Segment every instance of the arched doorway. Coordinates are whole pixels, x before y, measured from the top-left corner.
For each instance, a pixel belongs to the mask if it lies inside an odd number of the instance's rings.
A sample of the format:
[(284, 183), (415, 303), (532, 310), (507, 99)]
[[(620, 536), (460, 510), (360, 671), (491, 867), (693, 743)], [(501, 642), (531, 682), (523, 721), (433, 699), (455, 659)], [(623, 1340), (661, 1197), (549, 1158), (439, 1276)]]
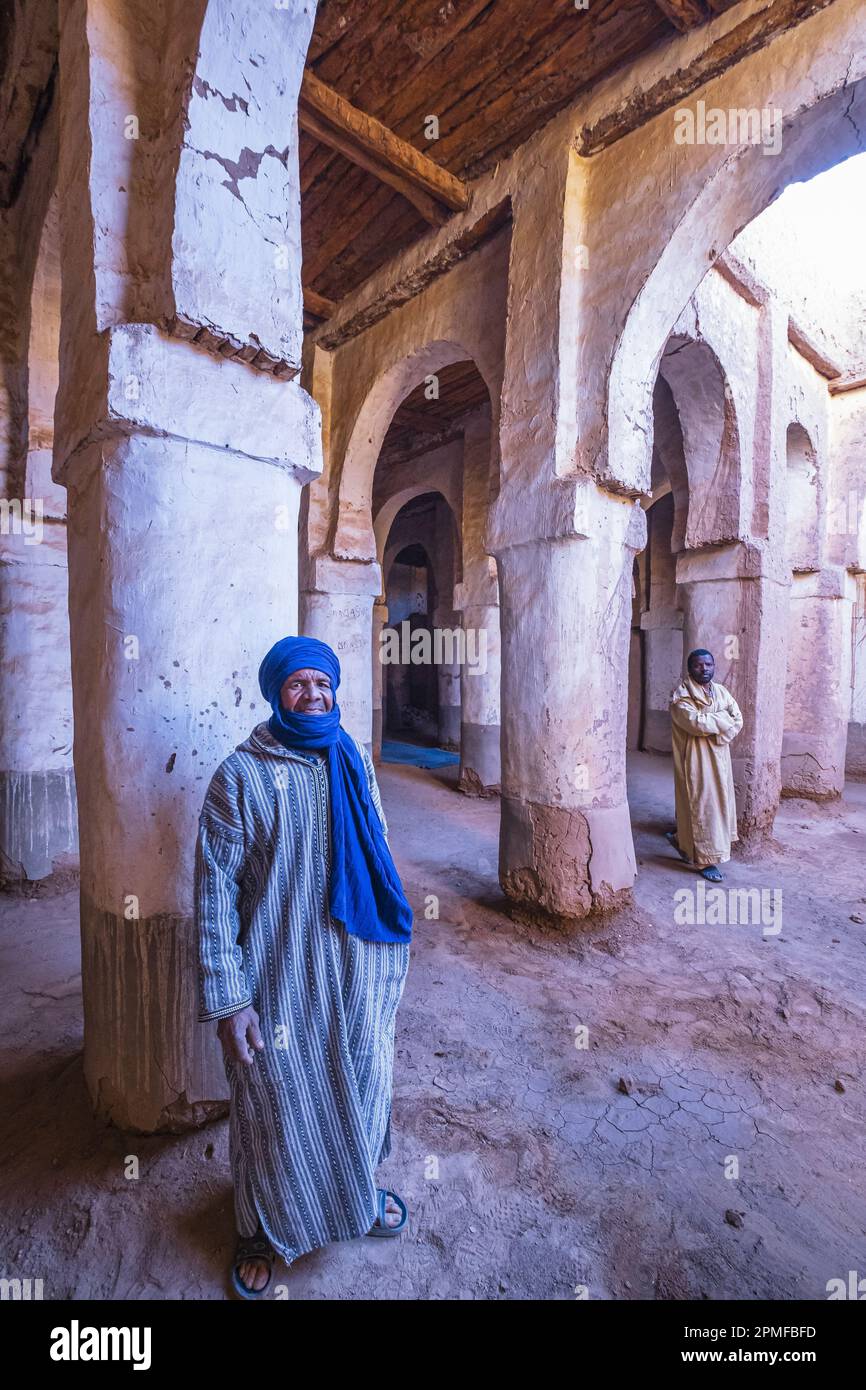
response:
[(374, 531), (383, 568), (384, 595), (391, 625), (388, 555), (395, 536), (422, 541), (430, 558), (434, 580), (429, 609), (432, 654), (436, 669), (438, 747), (460, 752), (459, 788), (468, 794), (493, 795), (499, 788), (499, 616), (496, 565), (485, 549), (485, 534), (492, 479), (490, 395), (474, 362), (468, 359), (450, 365), (417, 387), (396, 409), (378, 457), (373, 486)]
[(390, 527), (383, 562), (383, 593), (388, 622), (383, 626), (378, 651), (374, 646), (373, 661), (381, 666), (382, 701), (380, 750), (382, 738), (387, 742), (386, 757), (400, 756), (394, 742), (416, 742), (448, 751), (460, 750), (460, 667), (437, 659), (436, 634), (453, 628), (452, 600), (456, 557), (456, 528), (449, 506), (440, 493), (425, 493), (403, 505)]
[[(752, 601), (742, 563), (741, 421), (737, 394), (713, 343), (694, 335), (694, 313), (691, 305), (665, 346), (653, 394), (653, 447), (650, 495), (646, 498), (647, 544), (635, 560), (629, 679), (628, 747), (632, 751), (666, 755), (671, 752), (670, 698), (683, 676), (685, 655), (696, 647), (708, 647), (716, 657), (717, 676), (745, 706), (759, 660), (745, 616)], [(735, 749), (735, 776), (749, 814), (749, 740), (755, 735), (745, 730), (745, 749)]]

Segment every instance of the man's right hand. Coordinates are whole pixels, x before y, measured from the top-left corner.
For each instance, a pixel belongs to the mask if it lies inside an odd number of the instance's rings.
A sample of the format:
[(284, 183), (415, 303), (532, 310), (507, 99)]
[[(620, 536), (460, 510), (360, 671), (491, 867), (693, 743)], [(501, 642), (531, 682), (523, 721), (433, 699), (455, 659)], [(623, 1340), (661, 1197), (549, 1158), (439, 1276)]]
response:
[(217, 1031), (226, 1059), (248, 1065), (253, 1063), (256, 1051), (264, 1050), (264, 1044), (259, 1028), (259, 1017), (254, 1007), (250, 1005), (242, 1010), (219, 1021)]

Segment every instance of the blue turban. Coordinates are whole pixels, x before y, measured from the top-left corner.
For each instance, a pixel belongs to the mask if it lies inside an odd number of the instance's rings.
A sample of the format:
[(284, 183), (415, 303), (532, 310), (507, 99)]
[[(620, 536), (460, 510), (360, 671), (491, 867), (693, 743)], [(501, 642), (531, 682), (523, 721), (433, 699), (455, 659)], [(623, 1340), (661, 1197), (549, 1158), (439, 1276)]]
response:
[(281, 706), (280, 691), (287, 677), (300, 669), (318, 670), (329, 676), (334, 693), (340, 684), (340, 662), (331, 647), (315, 638), (300, 636), (284, 638), (271, 647), (259, 669), (259, 687), (273, 712), (267, 726), (274, 737), (285, 747), (302, 751), (327, 750), (329, 769), (331, 834), (330, 913), (350, 933), (367, 940), (391, 942), (410, 940), (414, 915), (405, 894), (370, 793), (365, 764), (354, 741), (341, 726), (341, 713), (335, 697), (331, 711), (319, 715), (286, 711)]

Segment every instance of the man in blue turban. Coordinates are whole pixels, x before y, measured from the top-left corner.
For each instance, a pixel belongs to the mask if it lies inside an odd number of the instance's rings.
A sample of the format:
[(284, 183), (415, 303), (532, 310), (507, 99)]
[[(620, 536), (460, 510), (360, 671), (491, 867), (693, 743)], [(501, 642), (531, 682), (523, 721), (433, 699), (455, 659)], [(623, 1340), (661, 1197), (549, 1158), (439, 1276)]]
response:
[(404, 1229), (409, 1215), (401, 1197), (375, 1185), (375, 1168), (389, 1153), (395, 1017), (408, 967), (413, 916), (393, 860), (372, 761), (364, 746), (343, 729), (336, 697), (341, 667), (332, 649), (314, 638), (288, 637), (274, 645), (261, 664), (258, 683), (273, 713), (216, 769), (201, 813), (196, 859), (196, 913), (199, 947), (199, 1021), (217, 1019), (230, 1091), (230, 1151), (239, 1241), (230, 1276), (241, 1298), (262, 1297), (270, 1284), (275, 1249), (289, 1263), (322, 1244), (363, 1235), (395, 1236)]

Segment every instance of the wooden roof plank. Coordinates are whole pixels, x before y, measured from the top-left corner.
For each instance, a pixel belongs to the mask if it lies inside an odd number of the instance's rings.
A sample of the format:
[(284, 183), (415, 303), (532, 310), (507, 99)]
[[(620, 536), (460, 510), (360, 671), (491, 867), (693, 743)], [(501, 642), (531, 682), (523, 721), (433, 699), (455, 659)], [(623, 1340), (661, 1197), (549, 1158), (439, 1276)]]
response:
[(381, 265), (405, 246), (415, 241), (426, 229), (415, 209), (398, 195), (392, 193), (392, 197), (382, 210), (372, 218), (320, 274), (317, 287), (329, 294), (332, 285), (335, 294), (342, 297), (368, 278)]
[(439, 434), (449, 424), (449, 417), (438, 417), (431, 412), (426, 415), (422, 410), (409, 408), (404, 401), (395, 413), (391, 425), (403, 429), (407, 429), (433, 435)]
[[(358, 20), (351, 15), (353, 10), (357, 13), (357, 0), (319, 0), (316, 11), (315, 23), (307, 54), (307, 62), (318, 61), (346, 38), (351, 43), (357, 30)], [(368, 6), (368, 18), (370, 9), (375, 11), (375, 6)]]
[(381, 185), (370, 199), (360, 202), (350, 209), (347, 215), (335, 224), (331, 223), (331, 231), (317, 244), (312, 252), (304, 255), (303, 273), (308, 282), (314, 283), (328, 267), (355, 239), (374, 218), (387, 207), (394, 197), (393, 189), (386, 185)]
[(307, 69), (302, 80), (299, 109), (299, 122), (302, 128), (395, 188), (412, 202), (432, 225), (442, 225), (441, 204), (453, 211), (466, 209), (469, 201), (469, 190), (461, 181), (398, 136), (375, 118), (355, 107)]
[(299, 144), (299, 161), (300, 189), (302, 196), (308, 194), (325, 173), (337, 157), (329, 147), (323, 145), (305, 132), (301, 130)]
[[(393, 13), (406, 5), (406, 0), (366, 0), (365, 4), (356, 0), (337, 0), (341, 4), (347, 4), (351, 14), (349, 22), (339, 28), (339, 20), (332, 13), (336, 0), (319, 0), (313, 34), (307, 53), (307, 65), (315, 68), (318, 76), (332, 85), (338, 85), (340, 75), (355, 64), (371, 35), (386, 27)], [(319, 40), (320, 31), (328, 34), (329, 40), (324, 47)]]
[[(332, 159), (306, 195), (302, 195), (302, 216), (305, 227), (312, 231), (323, 230), (327, 233), (333, 225), (336, 216), (370, 198), (375, 191), (383, 187), (382, 181), (341, 154), (331, 151)], [(389, 187), (390, 196), (395, 196), (394, 190)]]
[(383, 444), (377, 463), (377, 471), (380, 466), (392, 467), (402, 463), (458, 440), (462, 437), (460, 430), (448, 430), (432, 441), (428, 436), (420, 440), (416, 435), (413, 439), (408, 438), (395, 447), (390, 444)]
[(689, 66), (661, 79), (648, 89), (628, 98), (621, 106), (580, 132), (577, 148), (580, 155), (587, 157), (611, 145), (663, 112), (672, 108), (693, 92), (727, 70), (730, 66), (762, 48), (777, 35), (791, 29), (828, 6), (834, 0), (775, 0), (774, 4), (747, 17), (710, 45)]
[(417, 0), (413, 4), (400, 3), (382, 15), (382, 0), (377, 0), (378, 21), (360, 43), (342, 45), (335, 61), (332, 54), (322, 63), (313, 64), (317, 75), (351, 101), (359, 100), (365, 110), (381, 118), (397, 91), (412, 85), (443, 51), (448, 48), (485, 9), (492, 8), (494, 0)]
[[(385, 109), (389, 125), (406, 139), (418, 138), (422, 133), (425, 116), (436, 114), (442, 128), (453, 120), (451, 114), (463, 103), (460, 119), (481, 120), (498, 84), (513, 80), (512, 68), (523, 59), (538, 53), (544, 39), (553, 46), (561, 46), (565, 40), (564, 29), (586, 28), (588, 12), (578, 11), (569, 3), (566, 13), (561, 0), (559, 8), (543, 6), (521, 10), (518, 23), (512, 7), (501, 3), (491, 7), (462, 35), (439, 55), (439, 62), (424, 69), (415, 81), (390, 98)], [(442, 155), (442, 142), (436, 144), (437, 158), (447, 164)], [(600, 0), (605, 6), (615, 8), (619, 0)], [(448, 74), (447, 84), (442, 82), (443, 71)]]
[(443, 162), (462, 171), (471, 170), (473, 175), (493, 165), (492, 147), (504, 155), (515, 147), (517, 133), (536, 129), (599, 77), (641, 52), (671, 30), (659, 12), (649, 5), (636, 12), (631, 6), (618, 12), (610, 22), (618, 25), (615, 33), (599, 24), (578, 26), (566, 40), (538, 52), (539, 61), (518, 74), (509, 74), (506, 81), (493, 80), (488, 86), (489, 99), (473, 120), (472, 100), (464, 100), (445, 112), (442, 123), (455, 126), (439, 143), (436, 153)]

